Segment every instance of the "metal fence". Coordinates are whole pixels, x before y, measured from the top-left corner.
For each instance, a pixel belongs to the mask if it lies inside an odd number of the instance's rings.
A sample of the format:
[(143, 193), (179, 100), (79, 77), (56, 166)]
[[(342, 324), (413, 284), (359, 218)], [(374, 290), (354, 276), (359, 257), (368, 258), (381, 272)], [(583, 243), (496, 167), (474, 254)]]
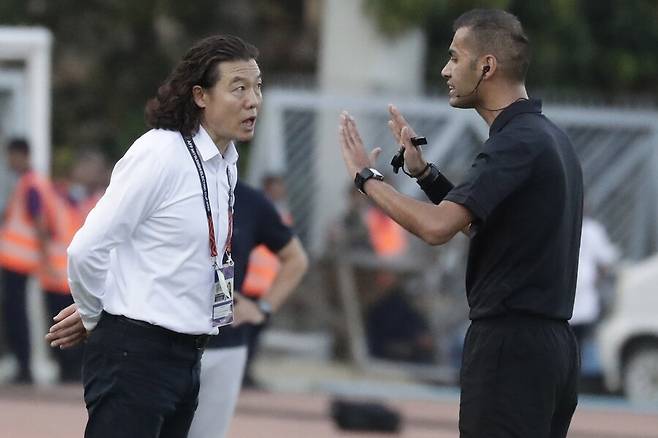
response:
[[(344, 191), (349, 182), (339, 157), (336, 130), (339, 111), (346, 109), (354, 113), (366, 144), (384, 147), (383, 160), (389, 160), (396, 148), (386, 125), (388, 100), (383, 98), (322, 95), (310, 92), (279, 89), (270, 91), (265, 95), (264, 122), (260, 127), (250, 165), (249, 176), (254, 179), (271, 169), (284, 172), (289, 190), (291, 207), (301, 239), (317, 254), (323, 250), (328, 225), (339, 216), (344, 204)], [(543, 111), (570, 135), (583, 164), (587, 212), (604, 224), (612, 238), (627, 259), (642, 259), (658, 250), (658, 111), (549, 105)], [(399, 100), (399, 106), (416, 131), (430, 139), (425, 152), (427, 158), (436, 163), (454, 182), (458, 182), (488, 135), (488, 128), (474, 111), (451, 109), (444, 99)], [(389, 179), (403, 192), (413, 196), (420, 196), (415, 183), (404, 175)], [(390, 168), (386, 162), (379, 166)]]
[[(354, 115), (366, 144), (384, 148), (379, 169), (390, 169), (388, 162), (397, 148), (387, 127), (389, 100), (383, 98), (321, 95), (312, 92), (278, 89), (266, 93), (262, 120), (250, 158), (248, 178), (255, 182), (264, 172), (277, 171), (284, 174), (297, 230), (304, 244), (319, 261), (303, 293), (296, 296), (307, 302), (290, 315), (288, 328), (329, 330), (332, 338), (356, 365), (374, 372), (405, 372), (415, 377), (444, 381), (453, 381), (458, 363), (454, 350), (459, 347), (467, 316), (464, 287), (464, 274), (468, 240), (461, 236), (439, 248), (431, 248), (416, 239), (411, 240), (412, 248), (404, 264), (387, 264), (375, 257), (349, 253), (326, 245), (328, 231), (343, 213), (351, 178), (346, 175), (338, 147), (337, 133), (338, 115), (344, 108)], [(658, 250), (658, 111), (547, 105), (543, 111), (569, 134), (583, 165), (587, 213), (602, 222), (626, 260), (641, 259)], [(367, 306), (363, 298), (376, 288), (376, 272), (383, 270), (403, 275), (405, 292), (430, 327), (435, 344), (432, 365), (424, 365), (383, 361), (372, 356), (368, 350), (369, 335), (366, 330)], [(417, 133), (427, 136), (426, 158), (436, 163), (453, 182), (458, 182), (488, 135), (488, 127), (474, 111), (451, 109), (444, 99), (395, 100)], [(387, 180), (407, 195), (424, 198), (414, 181), (402, 174), (395, 176), (388, 172)]]

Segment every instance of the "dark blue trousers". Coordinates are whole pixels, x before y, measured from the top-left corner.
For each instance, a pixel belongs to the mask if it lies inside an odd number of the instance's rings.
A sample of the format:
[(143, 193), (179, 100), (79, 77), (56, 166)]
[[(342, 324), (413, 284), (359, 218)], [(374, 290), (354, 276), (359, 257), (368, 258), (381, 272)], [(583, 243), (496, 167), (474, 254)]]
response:
[(181, 334), (142, 322), (104, 313), (98, 325), (90, 334), (84, 352), (83, 369), (84, 397), (89, 416), (85, 432), (85, 438), (121, 437), (126, 438), (185, 438), (196, 410), (199, 386), (200, 360), (207, 337)]
[(7, 344), (11, 353), (15, 355), (19, 365), (19, 373), (16, 380), (18, 382), (30, 382), (32, 379), (30, 369), (30, 337), (26, 303), (27, 297), (26, 287), (28, 276), (24, 274), (2, 269), (2, 303), (4, 328)]

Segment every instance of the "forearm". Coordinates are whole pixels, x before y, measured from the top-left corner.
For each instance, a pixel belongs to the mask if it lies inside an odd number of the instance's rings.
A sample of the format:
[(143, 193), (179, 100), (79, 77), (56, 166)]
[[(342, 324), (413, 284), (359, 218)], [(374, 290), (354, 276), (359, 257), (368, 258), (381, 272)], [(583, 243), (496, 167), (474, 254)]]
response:
[(298, 285), (306, 272), (308, 267), (308, 259), (305, 252), (298, 239), (296, 237), (277, 254), (280, 262), (280, 268), (267, 295), (267, 299), (270, 303), (274, 311), (278, 310)]
[(446, 243), (458, 232), (470, 223), (470, 214), (462, 207), (456, 204), (444, 201), (437, 205), (419, 201), (398, 192), (390, 185), (382, 181), (371, 179), (365, 182), (364, 189), (370, 199), (377, 205), (390, 217), (401, 226), (427, 243), (433, 245), (440, 245)]
[(68, 280), (72, 295), (86, 330), (92, 330), (98, 321), (103, 308), (102, 301), (105, 280), (109, 263), (109, 251), (105, 254), (91, 251), (90, 246), (84, 244), (82, 237), (78, 241), (74, 240), (68, 250)]

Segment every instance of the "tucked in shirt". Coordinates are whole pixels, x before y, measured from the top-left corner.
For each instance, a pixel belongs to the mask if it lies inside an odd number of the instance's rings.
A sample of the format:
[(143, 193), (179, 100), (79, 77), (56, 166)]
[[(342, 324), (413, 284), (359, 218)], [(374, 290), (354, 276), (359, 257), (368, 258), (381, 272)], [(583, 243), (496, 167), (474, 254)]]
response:
[[(179, 131), (151, 130), (135, 141), (113, 170), (110, 184), (106, 192), (88, 216), (83, 226), (76, 234), (68, 250), (68, 271), (70, 287), (85, 326), (89, 330), (94, 329), (102, 310), (164, 327), (177, 332), (190, 334), (217, 333), (211, 322), (214, 276), (210, 254), (208, 225), (198, 173)], [(229, 210), (229, 170), (231, 184), (234, 189), (237, 178), (237, 151), (231, 142), (223, 157), (204, 128), (200, 127), (194, 138), (206, 176), (218, 250), (221, 254), (227, 239)]]
[(515, 102), (499, 114), (490, 127), (490, 136), (475, 159), (464, 180), (449, 193), (445, 199), (465, 206), (473, 214), (478, 232), (471, 241), (466, 276), (466, 287), (471, 320), (510, 314), (524, 314), (556, 319), (568, 320), (572, 314), (576, 281), (582, 217), (583, 190), (582, 171), (573, 147), (567, 135), (542, 114), (540, 100)]

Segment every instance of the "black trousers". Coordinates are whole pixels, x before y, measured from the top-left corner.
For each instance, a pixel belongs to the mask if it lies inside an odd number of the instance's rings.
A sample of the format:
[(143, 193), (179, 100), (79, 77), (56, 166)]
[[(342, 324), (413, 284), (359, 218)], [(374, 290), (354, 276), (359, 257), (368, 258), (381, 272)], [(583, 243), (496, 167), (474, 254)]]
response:
[(160, 327), (103, 312), (100, 322), (90, 334), (84, 353), (83, 370), (84, 396), (89, 416), (85, 432), (85, 438), (121, 437), (126, 438), (186, 438), (196, 408), (199, 387), (200, 359), (207, 340), (206, 335), (196, 336), (176, 333)]
[(15, 355), (19, 366), (19, 373), (17, 381), (31, 381), (30, 362), (30, 336), (27, 312), (27, 294), (26, 287), (28, 276), (24, 274), (2, 269), (2, 303), (4, 327), (7, 345), (10, 352)]
[(459, 426), (461, 438), (566, 438), (572, 416), (577, 404), (578, 379), (580, 363), (577, 344), (573, 333), (567, 322), (529, 317), (517, 316), (473, 321), (466, 335), (461, 372), (461, 393)]

